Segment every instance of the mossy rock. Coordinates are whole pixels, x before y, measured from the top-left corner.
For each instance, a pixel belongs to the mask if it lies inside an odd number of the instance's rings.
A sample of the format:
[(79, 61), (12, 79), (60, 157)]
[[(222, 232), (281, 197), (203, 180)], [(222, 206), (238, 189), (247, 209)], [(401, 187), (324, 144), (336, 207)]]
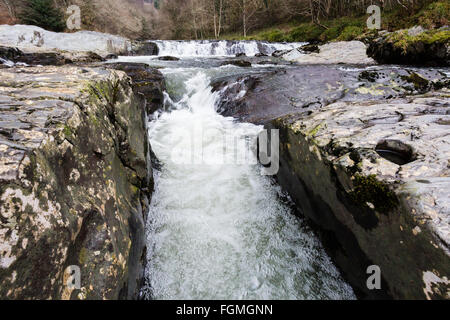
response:
[(430, 82), (426, 79), (414, 72), (413, 72), (408, 76), (402, 76), (401, 79), (408, 82), (413, 84), (415, 90), (419, 91), (420, 92), (427, 92), (430, 87)]
[(415, 36), (409, 35), (407, 30), (403, 30), (391, 34), (387, 36), (387, 41), (393, 44), (397, 48), (402, 49), (406, 53), (409, 47), (414, 45), (418, 43), (422, 43), (430, 45), (433, 44), (442, 44), (449, 43), (450, 39), (450, 31), (446, 30), (432, 30), (426, 31)]
[(379, 79), (379, 75), (378, 72), (374, 71), (365, 70), (360, 73), (358, 77), (358, 80), (363, 81), (376, 82), (377, 79)]
[(366, 207), (373, 205), (374, 209), (379, 212), (385, 214), (397, 207), (399, 203), (397, 198), (393, 191), (390, 190), (389, 186), (377, 179), (376, 175), (363, 176), (358, 174), (355, 174), (353, 182), (354, 187), (350, 195), (351, 199), (360, 206)]
[(450, 52), (449, 48), (450, 42), (450, 31), (445, 29), (431, 30), (417, 33), (416, 28), (408, 30), (403, 30), (388, 34), (369, 43), (369, 47), (367, 51), (368, 55), (376, 60), (380, 63), (390, 63), (415, 65), (446, 66), (450, 65)]

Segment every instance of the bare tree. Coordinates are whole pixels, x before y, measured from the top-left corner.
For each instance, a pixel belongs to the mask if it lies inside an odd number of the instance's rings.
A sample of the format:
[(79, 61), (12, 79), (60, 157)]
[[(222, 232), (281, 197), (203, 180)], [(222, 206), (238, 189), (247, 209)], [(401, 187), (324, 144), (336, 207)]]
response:
[(4, 5), (6, 8), (8, 12), (8, 14), (12, 19), (16, 18), (16, 8), (14, 3), (13, 5), (13, 1), (9, 0), (1, 0), (1, 1)]
[(241, 14), (242, 24), (243, 36), (246, 37), (250, 27), (251, 27), (251, 20), (256, 13), (264, 7), (264, 1), (260, 0), (233, 0), (233, 3), (238, 7)]
[(223, 4), (223, 0), (214, 0), (213, 7), (214, 15), (214, 32), (216, 40), (218, 38), (219, 38), (221, 32), (222, 22)]

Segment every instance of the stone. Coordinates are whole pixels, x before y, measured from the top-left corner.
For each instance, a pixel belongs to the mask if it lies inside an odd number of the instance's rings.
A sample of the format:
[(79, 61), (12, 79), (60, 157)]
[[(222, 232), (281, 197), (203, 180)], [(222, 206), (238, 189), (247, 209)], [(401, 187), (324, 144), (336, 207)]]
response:
[(131, 55), (136, 56), (145, 56), (158, 55), (159, 51), (159, 49), (156, 43), (147, 41), (133, 41), (131, 45)]
[[(147, 133), (147, 119), (144, 96), (134, 93), (129, 77), (123, 72), (99, 67), (48, 66), (0, 69), (0, 226), (0, 299), (136, 299), (142, 282), (145, 254), (144, 223), (153, 188), (150, 148)], [(64, 270), (73, 265), (81, 267), (81, 289), (71, 288), (65, 284), (69, 274)]]
[[(449, 299), (448, 285), (449, 273), (450, 216), (448, 194), (450, 186), (448, 159), (450, 152), (450, 145), (446, 137), (450, 123), (447, 75), (435, 69), (388, 67), (362, 68), (333, 65), (301, 65), (279, 70), (268, 70), (252, 74), (226, 77), (212, 82), (213, 90), (222, 96), (217, 108), (220, 113), (244, 121), (263, 125), (268, 129), (278, 129), (280, 142), (280, 169), (275, 178), (283, 189), (287, 191), (301, 214), (307, 216), (317, 228), (318, 233), (329, 254), (361, 298), (430, 299)], [(367, 268), (370, 264), (381, 267), (382, 290), (367, 290)], [(432, 270), (433, 276), (423, 277)]]
[(106, 55), (111, 53), (120, 54), (127, 54), (131, 49), (131, 41), (122, 37), (91, 31), (80, 31), (72, 33), (59, 33), (48, 31), (36, 26), (28, 25), (0, 25), (0, 45), (16, 47), (22, 50), (29, 50), (53, 51), (57, 50), (68, 51), (89, 51), (94, 52), (100, 55)]
[(286, 54), (287, 54), (293, 50), (277, 50), (273, 52), (272, 55), (274, 57), (280, 57)]
[(306, 53), (320, 53), (320, 49), (318, 45), (312, 44), (308, 44), (300, 47), (299, 50), (300, 50)]
[(48, 31), (36, 26), (28, 25), (0, 25), (0, 46), (12, 47), (16, 47), (21, 50), (33, 53), (38, 52), (93, 52), (103, 57), (110, 54), (121, 55), (158, 55), (158, 47), (155, 42), (141, 41), (132, 41), (126, 38), (114, 35), (91, 31), (81, 31), (70, 33), (59, 33)]
[(161, 107), (164, 101), (164, 97), (163, 93), (166, 89), (165, 81), (161, 72), (157, 69), (149, 67), (147, 64), (141, 63), (124, 63), (116, 63), (106, 64), (107, 67), (112, 69), (124, 71), (131, 78), (133, 82), (132, 86), (136, 93), (143, 94), (146, 99), (146, 110), (148, 115), (152, 114)]
[(114, 54), (109, 54), (105, 56), (105, 60), (113, 60), (118, 59), (118, 55)]
[(18, 63), (29, 65), (60, 65), (76, 63), (82, 64), (105, 61), (101, 56), (94, 52), (59, 51), (59, 50), (46, 52), (46, 51), (25, 49), (25, 51), (20, 50), (17, 48), (0, 46), (0, 58), (9, 60), (17, 64)]
[(450, 31), (444, 29), (430, 30), (425, 30), (421, 27), (413, 27), (411, 29), (385, 33), (370, 41), (367, 51), (367, 54), (378, 62), (383, 63), (430, 66), (441, 66), (445, 67), (450, 65)]
[(215, 80), (212, 84), (213, 90), (219, 92), (221, 98), (216, 108), (223, 116), (233, 116), (243, 121), (263, 124), (276, 118), (293, 113), (308, 114), (328, 104), (339, 101), (356, 101), (388, 99), (398, 98), (411, 94), (425, 93), (433, 89), (450, 88), (450, 83), (445, 75), (435, 70), (424, 70), (412, 68), (405, 69), (393, 68), (386, 66), (375, 69), (349, 68), (333, 65), (300, 65), (283, 69), (277, 68), (245, 75), (232, 76)]
[(409, 36), (410, 36), (414, 37), (419, 35), (426, 31), (422, 26), (415, 26), (407, 30)]
[(240, 67), (251, 67), (251, 62), (244, 60), (227, 60), (222, 63), (222, 65), (232, 65)]
[[(367, 56), (366, 51), (367, 49), (365, 44), (360, 41), (337, 41), (318, 46), (319, 52), (313, 52), (305, 54), (302, 49), (300, 51), (296, 49), (281, 54), (282, 58), (289, 61), (293, 61), (300, 64), (336, 64), (340, 63), (349, 64), (373, 64), (376, 62)], [(314, 46), (311, 46), (310, 49), (316, 51)]]
[(169, 56), (160, 56), (162, 57), (158, 57), (157, 60), (166, 61), (179, 61), (180, 59), (180, 58)]

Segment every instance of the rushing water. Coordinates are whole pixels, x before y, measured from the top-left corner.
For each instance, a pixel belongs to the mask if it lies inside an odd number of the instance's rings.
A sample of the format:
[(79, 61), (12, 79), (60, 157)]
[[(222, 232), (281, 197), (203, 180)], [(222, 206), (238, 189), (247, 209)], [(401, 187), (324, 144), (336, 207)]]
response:
[(239, 53), (244, 53), (248, 56), (253, 56), (258, 53), (263, 53), (270, 56), (274, 51), (281, 50), (287, 50), (299, 47), (305, 43), (272, 43), (257, 41), (230, 41), (224, 40), (220, 41), (202, 40), (198, 41), (194, 40), (188, 41), (164, 40), (151, 41), (157, 43), (159, 50), (159, 55), (163, 56), (165, 55), (181, 57), (189, 56), (187, 57), (200, 56), (206, 57), (217, 56), (233, 56)]
[(145, 61), (152, 65), (165, 66), (161, 70), (165, 76), (170, 95), (166, 94), (165, 109), (150, 123), (149, 134), (153, 150), (162, 164), (160, 170), (155, 170), (156, 191), (153, 197), (147, 225), (148, 263), (146, 272), (147, 284), (143, 291), (147, 298), (158, 299), (355, 299), (354, 294), (350, 286), (343, 280), (325, 252), (320, 242), (304, 220), (293, 215), (288, 199), (270, 177), (261, 175), (260, 165), (251, 161), (237, 161), (248, 158), (242, 156), (248, 153), (248, 147), (263, 127), (241, 122), (218, 115), (215, 108), (219, 95), (211, 92), (210, 82), (211, 78), (242, 72), (242, 68), (231, 66), (213, 67), (217, 62), (210, 60), (211, 67), (205, 67), (205, 61), (192, 60), (175, 62), (158, 62), (149, 57), (135, 58), (121, 58), (127, 61)]

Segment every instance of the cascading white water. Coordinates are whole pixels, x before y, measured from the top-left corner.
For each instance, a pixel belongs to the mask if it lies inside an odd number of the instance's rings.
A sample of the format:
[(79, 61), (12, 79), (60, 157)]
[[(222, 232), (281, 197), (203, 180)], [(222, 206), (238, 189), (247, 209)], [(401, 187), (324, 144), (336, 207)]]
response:
[[(169, 109), (149, 124), (149, 134), (153, 150), (162, 163), (161, 171), (155, 171), (156, 189), (148, 217), (147, 236), (148, 246), (147, 287), (143, 288), (148, 298), (163, 299), (355, 299), (352, 289), (342, 279), (316, 237), (303, 220), (294, 216), (282, 196), (281, 191), (268, 177), (260, 175), (259, 165), (250, 163), (244, 164), (223, 160), (222, 155), (229, 160), (245, 152), (246, 144), (237, 142), (243, 141), (242, 137), (254, 137), (261, 131), (262, 127), (247, 123), (239, 123), (218, 114), (215, 110), (218, 95), (211, 92), (208, 78), (204, 71), (176, 69), (163, 70), (169, 83), (177, 83), (179, 87), (170, 90), (184, 93), (183, 98), (175, 103), (166, 98)], [(235, 141), (231, 145), (223, 141)]]
[(9, 67), (13, 67), (15, 64), (15, 63), (9, 60), (4, 59), (0, 57), (0, 64), (3, 64)]
[(194, 57), (203, 56), (233, 56), (239, 53), (244, 53), (248, 56), (253, 56), (258, 53), (262, 53), (269, 55), (278, 50), (290, 50), (299, 47), (305, 43), (272, 43), (257, 41), (234, 41), (224, 40), (220, 41), (208, 40), (194, 40), (188, 41), (166, 40), (156, 40), (155, 42), (158, 46), (160, 56)]

